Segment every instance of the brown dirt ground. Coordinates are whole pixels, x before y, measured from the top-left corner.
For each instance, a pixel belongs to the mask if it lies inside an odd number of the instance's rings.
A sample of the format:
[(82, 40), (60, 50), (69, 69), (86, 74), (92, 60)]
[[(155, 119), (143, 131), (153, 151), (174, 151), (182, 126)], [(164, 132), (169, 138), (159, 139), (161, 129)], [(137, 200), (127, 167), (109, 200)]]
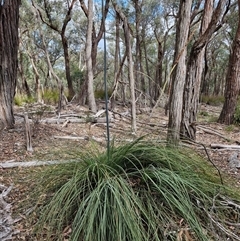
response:
[[(53, 124), (41, 123), (47, 118), (52, 118), (56, 117), (55, 111), (53, 107), (43, 107), (36, 105), (27, 108), (19, 107), (15, 107), (15, 113), (23, 113), (27, 110), (31, 119), (31, 123), (33, 152), (26, 152), (25, 128), (23, 119), (16, 114), (16, 124), (14, 129), (7, 130), (7, 129), (0, 130), (0, 163), (17, 161), (24, 162), (32, 160), (59, 160), (71, 158), (73, 153), (80, 152), (89, 147), (89, 143), (96, 142), (105, 148), (106, 132), (106, 128), (104, 124), (98, 123), (69, 123), (63, 127), (63, 124)], [(228, 159), (237, 150), (219, 149), (211, 149), (210, 144), (214, 143), (226, 145), (240, 143), (240, 126), (232, 126), (228, 127), (215, 122), (222, 107), (215, 107), (202, 104), (197, 125), (197, 141), (203, 144), (207, 147), (208, 153), (212, 161), (227, 178), (226, 183), (229, 177), (232, 181), (233, 185), (240, 188), (240, 170), (229, 168)], [(117, 106), (116, 111), (113, 116), (114, 121), (110, 123), (110, 133), (116, 142), (132, 139), (145, 134), (150, 133), (149, 137), (152, 139), (164, 140), (166, 138), (167, 124), (167, 119), (162, 108), (155, 109), (151, 113), (146, 109), (142, 108), (137, 115), (138, 123), (138, 128), (137, 135), (131, 134), (131, 128), (129, 110), (127, 107)], [(27, 223), (29, 209), (25, 207), (22, 201), (28, 197), (37, 184), (31, 180), (31, 174), (39, 172), (41, 168), (21, 168), (3, 169), (0, 164), (0, 183), (8, 186), (13, 184), (13, 189), (9, 197), (9, 201), (13, 206), (13, 214), (16, 218), (20, 217), (22, 221), (16, 222), (16, 229), (20, 232), (16, 235), (14, 240), (34, 240), (31, 236), (31, 229)], [(76, 115), (84, 117), (91, 115), (87, 108), (76, 105), (70, 105), (62, 111), (62, 115)], [(53, 138), (55, 136), (69, 136), (88, 137), (88, 140), (65, 140)], [(204, 156), (207, 156), (200, 145), (190, 145)], [(211, 134), (203, 130), (205, 129), (210, 130), (217, 133), (221, 133), (224, 138), (216, 134)]]

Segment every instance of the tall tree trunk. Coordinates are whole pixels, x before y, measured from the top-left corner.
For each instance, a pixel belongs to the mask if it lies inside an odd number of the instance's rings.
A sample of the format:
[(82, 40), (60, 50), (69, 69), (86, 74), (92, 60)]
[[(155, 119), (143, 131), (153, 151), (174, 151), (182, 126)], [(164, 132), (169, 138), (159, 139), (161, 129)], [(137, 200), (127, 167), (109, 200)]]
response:
[(177, 23), (176, 36), (176, 41), (175, 52), (172, 81), (172, 86), (170, 92), (169, 120), (168, 125), (168, 130), (167, 139), (170, 144), (177, 145), (179, 141), (180, 137), (180, 125), (182, 117), (183, 98), (183, 94), (184, 86), (186, 75), (186, 57), (187, 51), (186, 46), (188, 41), (188, 37), (190, 22), (190, 16), (191, 10), (192, 0), (180, 0), (179, 14), (178, 12), (179, 18)]
[(73, 90), (73, 85), (71, 76), (70, 65), (70, 61), (68, 47), (68, 41), (65, 35), (65, 32), (61, 34), (62, 43), (64, 52), (65, 68), (65, 73), (67, 82), (68, 90), (68, 99), (70, 100), (74, 97), (75, 93), (74, 88)]
[(213, 14), (213, 0), (206, 0), (204, 7), (204, 12), (202, 20), (199, 38), (195, 41), (191, 50), (187, 68), (187, 73), (185, 87), (184, 92), (183, 109), (183, 113), (181, 125), (181, 133), (182, 137), (187, 138), (185, 137), (195, 140), (196, 136), (196, 124), (198, 108), (199, 101), (200, 89), (202, 77), (203, 68), (204, 54), (205, 48), (212, 35), (216, 29), (224, 8), (227, 0), (220, 0)]
[(233, 40), (232, 48), (233, 50), (230, 56), (227, 75), (226, 78), (225, 97), (225, 101), (218, 121), (219, 123), (223, 123), (228, 125), (233, 123), (234, 121), (234, 113), (236, 108), (237, 102), (238, 97), (240, 89), (240, 0), (238, 0), (238, 14), (239, 12), (238, 26), (234, 41)]
[(141, 89), (140, 76), (140, 38), (139, 34), (140, 22), (140, 11), (139, 0), (133, 0), (134, 5), (135, 9), (135, 37), (136, 41), (135, 48), (135, 53), (134, 70), (134, 76), (136, 80), (136, 83), (135, 83), (138, 89)]
[[(91, 41), (92, 45), (91, 49), (92, 67), (93, 75), (94, 75), (96, 70), (97, 54), (98, 44), (99, 42), (102, 38), (104, 30), (104, 23), (108, 13), (109, 5), (109, 1), (111, 0), (107, 0), (105, 1), (104, 16), (103, 15), (102, 18), (100, 28), (98, 33), (96, 33), (96, 29), (93, 21), (92, 26), (92, 37)], [(86, 104), (88, 98), (90, 98), (85, 94), (89, 91), (87, 90), (89, 87), (87, 82), (88, 77), (87, 77), (81, 87), (79, 93), (79, 101), (82, 105)], [(89, 10), (87, 6), (86, 5), (84, 0), (79, 0), (80, 4), (81, 7), (86, 17), (89, 18)]]
[[(148, 56), (147, 52), (147, 48), (145, 39), (146, 33), (145, 35), (145, 30), (143, 27), (141, 33), (142, 38), (143, 50), (145, 62), (145, 66), (147, 75), (149, 77), (148, 79), (148, 83), (147, 87), (148, 85), (147, 93), (149, 96), (151, 98), (152, 88), (152, 81), (150, 77), (151, 76), (149, 66), (149, 62), (147, 56)], [(150, 103), (152, 107), (154, 105), (152, 99), (151, 100), (150, 98)]]
[(155, 78), (153, 92), (152, 96), (153, 96), (154, 101), (158, 101), (157, 100), (160, 94), (160, 89), (162, 85), (162, 69), (163, 51), (163, 47), (161, 42), (157, 37), (157, 46), (158, 44), (157, 53), (157, 61), (155, 73)]
[(93, 0), (88, 0), (88, 25), (87, 29), (86, 48), (86, 62), (87, 68), (88, 86), (88, 102), (90, 110), (91, 110), (94, 112), (98, 111), (97, 110), (97, 108), (94, 95), (93, 80), (94, 75), (93, 75), (92, 56), (91, 58), (92, 50), (92, 38), (93, 20)]
[(20, 76), (22, 81), (21, 88), (24, 92), (26, 95), (27, 93), (28, 98), (31, 98), (32, 97), (30, 89), (28, 84), (26, 78), (24, 71), (23, 57), (23, 53), (21, 53), (23, 52), (19, 53), (19, 59), (18, 72)]
[(115, 2), (113, 2), (113, 5), (115, 10), (119, 15), (123, 23), (124, 32), (126, 49), (128, 63), (130, 88), (131, 102), (131, 115), (132, 129), (133, 133), (135, 133), (137, 129), (136, 118), (136, 107), (135, 88), (134, 71), (133, 66), (132, 51), (131, 47), (130, 30), (128, 24), (127, 18)]
[(19, 12), (20, 0), (5, 0), (0, 2), (0, 120), (3, 126), (10, 127), (10, 128), (14, 126), (13, 103), (15, 92), (17, 77), (17, 71), (18, 47), (18, 43), (19, 41), (18, 36), (19, 16)]
[(119, 68), (120, 57), (119, 53), (120, 49), (120, 17), (118, 13), (116, 13), (116, 18), (115, 18), (116, 23), (115, 24), (116, 28), (115, 41), (115, 45), (114, 62), (114, 84), (113, 91), (112, 95), (110, 99), (111, 99), (111, 109), (114, 110), (115, 106), (116, 97), (117, 89), (119, 81), (120, 74), (119, 72), (120, 66)]
[(36, 60), (35, 56), (31, 56), (30, 53), (28, 53), (31, 63), (33, 70), (35, 77), (34, 75), (35, 81), (35, 92), (37, 97), (37, 101), (38, 103), (42, 103), (42, 95), (41, 86), (40, 79), (40, 75), (36, 66)]
[[(68, 24), (71, 20), (72, 10), (74, 5), (77, 0), (72, 0), (71, 4), (70, 4), (62, 26), (61, 33), (61, 38), (64, 52), (65, 68), (66, 77), (67, 81), (68, 89), (68, 99), (70, 100), (74, 97), (75, 93), (73, 86), (71, 75), (70, 64), (69, 52), (68, 47), (68, 40), (65, 35), (66, 31), (66, 28)], [(63, 89), (63, 86), (60, 87)]]

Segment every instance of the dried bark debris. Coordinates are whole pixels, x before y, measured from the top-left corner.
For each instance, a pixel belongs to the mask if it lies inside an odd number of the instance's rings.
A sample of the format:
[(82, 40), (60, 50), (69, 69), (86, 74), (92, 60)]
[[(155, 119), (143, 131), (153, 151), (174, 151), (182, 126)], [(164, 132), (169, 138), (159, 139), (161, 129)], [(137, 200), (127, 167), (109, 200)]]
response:
[(3, 241), (12, 240), (12, 228), (13, 220), (11, 215), (11, 211), (12, 205), (7, 202), (7, 196), (10, 192), (12, 190), (12, 186), (7, 187), (1, 184), (0, 185), (0, 240)]

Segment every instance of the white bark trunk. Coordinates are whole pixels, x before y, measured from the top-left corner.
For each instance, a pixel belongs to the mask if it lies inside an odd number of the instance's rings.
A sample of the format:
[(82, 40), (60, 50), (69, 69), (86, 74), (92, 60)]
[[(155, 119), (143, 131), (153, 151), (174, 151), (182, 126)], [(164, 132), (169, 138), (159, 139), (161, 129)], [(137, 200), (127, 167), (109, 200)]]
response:
[(93, 21), (93, 0), (88, 0), (88, 27), (87, 31), (86, 48), (86, 63), (87, 67), (88, 85), (88, 96), (89, 108), (95, 113), (97, 110), (97, 108), (94, 94), (93, 79), (93, 70), (91, 52), (92, 54), (92, 39)]

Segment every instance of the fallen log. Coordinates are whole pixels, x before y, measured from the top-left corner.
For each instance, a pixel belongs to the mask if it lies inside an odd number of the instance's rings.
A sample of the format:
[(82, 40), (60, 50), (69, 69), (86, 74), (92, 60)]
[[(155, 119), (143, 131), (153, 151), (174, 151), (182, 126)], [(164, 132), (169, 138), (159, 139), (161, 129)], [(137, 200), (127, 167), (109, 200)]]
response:
[(82, 137), (76, 136), (54, 136), (55, 139), (59, 139), (74, 140), (89, 140), (89, 137), (87, 136)]
[(217, 144), (210, 144), (210, 147), (214, 149), (239, 149), (240, 151), (240, 145), (231, 145)]
[(5, 169), (9, 168), (24, 167), (34, 167), (39, 166), (52, 165), (65, 164), (73, 162), (76, 162), (80, 160), (75, 159), (77, 160), (61, 160), (43, 161), (37, 161), (39, 160), (34, 161), (18, 162), (1, 162), (0, 164), (0, 168)]
[(229, 138), (228, 138), (222, 134), (214, 130), (211, 130), (207, 128), (203, 127), (199, 125), (196, 127), (200, 129), (206, 133), (219, 136), (220, 137), (228, 141), (230, 141)]

